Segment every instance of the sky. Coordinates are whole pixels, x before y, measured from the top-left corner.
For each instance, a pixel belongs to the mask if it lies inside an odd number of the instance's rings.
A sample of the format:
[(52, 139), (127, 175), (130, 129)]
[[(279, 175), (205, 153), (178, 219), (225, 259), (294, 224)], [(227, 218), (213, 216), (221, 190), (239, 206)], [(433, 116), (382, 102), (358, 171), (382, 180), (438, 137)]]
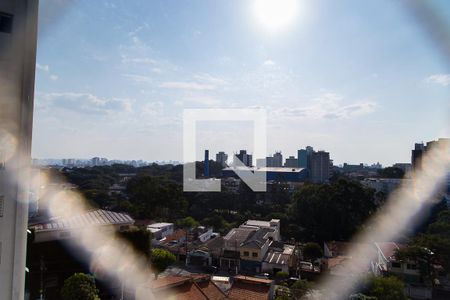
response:
[[(450, 90), (450, 60), (439, 48), (439, 42), (404, 1), (328, 1), (298, 0), (274, 1), (281, 6), (266, 9), (252, 0), (181, 1), (171, 0), (96, 1), (84, 0), (48, 0), (40, 2), (33, 145), (33, 158), (88, 158), (99, 156), (111, 159), (141, 159), (149, 161), (183, 160), (182, 118), (183, 110), (193, 108), (258, 108), (267, 110), (267, 155), (279, 149), (285, 157), (296, 154), (299, 149), (311, 144), (315, 149), (328, 151), (335, 164), (380, 162), (384, 165), (409, 161), (414, 143), (449, 136)], [(213, 157), (219, 150), (231, 154), (241, 149), (252, 151), (253, 124), (249, 122), (200, 122), (197, 133), (197, 157), (201, 160), (203, 149), (209, 149)], [(429, 0), (429, 7), (442, 22), (439, 30), (450, 31), (450, 2)]]

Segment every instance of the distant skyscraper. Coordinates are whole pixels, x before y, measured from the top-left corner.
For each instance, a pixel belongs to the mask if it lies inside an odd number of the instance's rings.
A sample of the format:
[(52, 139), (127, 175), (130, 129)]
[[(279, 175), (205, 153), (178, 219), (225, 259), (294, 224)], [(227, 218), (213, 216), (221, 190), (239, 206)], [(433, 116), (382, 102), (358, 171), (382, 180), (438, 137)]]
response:
[(246, 150), (240, 150), (239, 154), (236, 154), (237, 158), (246, 166), (252, 167), (252, 155), (249, 154), (248, 155)]
[(228, 155), (225, 152), (221, 151), (216, 154), (216, 162), (220, 164), (221, 166), (225, 167), (228, 159)]
[(298, 159), (293, 156), (289, 156), (286, 160), (285, 165), (283, 166), (290, 168), (297, 168), (298, 166)]
[(425, 150), (425, 147), (423, 143), (416, 143), (414, 148), (412, 151), (411, 162), (413, 169), (420, 168), (421, 166), (421, 159), (423, 154)]
[(308, 169), (308, 160), (307, 151), (305, 149), (301, 149), (297, 151), (298, 155), (298, 166), (299, 168), (303, 168)]
[(204, 157), (204, 175), (205, 177), (209, 177), (210, 176), (209, 159), (209, 150), (205, 150)]
[(5, 300), (25, 299), (25, 266), (29, 192), (31, 153), (31, 144), (33, 117), (34, 82), (35, 78), (38, 2), (34, 0), (16, 0), (12, 1), (0, 1), (0, 137), (1, 142), (0, 151), (0, 175), (0, 299)]
[(281, 153), (282, 152), (276, 152), (273, 156), (274, 163), (274, 167), (282, 167), (283, 165), (283, 157)]
[(323, 183), (328, 181), (329, 180), (330, 172), (330, 156), (328, 152), (323, 151), (320, 151), (316, 152), (312, 152), (311, 155), (311, 162), (310, 177), (312, 182), (315, 183)]

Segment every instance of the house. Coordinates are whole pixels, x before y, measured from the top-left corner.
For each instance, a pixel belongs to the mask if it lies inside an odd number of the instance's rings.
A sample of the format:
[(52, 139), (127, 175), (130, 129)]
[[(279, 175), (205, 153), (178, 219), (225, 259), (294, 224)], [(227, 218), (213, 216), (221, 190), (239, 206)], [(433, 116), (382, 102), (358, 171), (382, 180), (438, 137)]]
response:
[(234, 280), (228, 294), (228, 299), (233, 300), (268, 300), (273, 298), (274, 284), (272, 280), (251, 277), (238, 275), (234, 277)]
[(136, 299), (146, 299), (146, 291), (151, 290), (155, 299), (165, 300), (166, 299), (189, 300), (219, 300), (226, 299), (226, 295), (222, 291), (207, 275), (192, 275), (190, 276), (172, 276), (162, 277), (147, 284), (143, 287), (138, 289)]
[(384, 242), (380, 243), (374, 243), (377, 250), (377, 256), (376, 260), (373, 265), (373, 270), (374, 274), (378, 275), (393, 274), (400, 277), (407, 283), (416, 283), (420, 281), (420, 272), (418, 267), (417, 262), (409, 261), (401, 261), (397, 259), (395, 255), (396, 251), (404, 249), (407, 247), (406, 245), (398, 244), (394, 242)]
[(270, 273), (275, 274), (280, 271), (289, 273), (296, 268), (297, 261), (296, 248), (294, 245), (284, 244), (278, 242), (272, 241), (270, 245), (269, 244), (269, 249), (264, 258), (262, 264), (262, 272), (266, 272)]
[(236, 273), (240, 271), (247, 273), (257, 273), (261, 272), (263, 260), (268, 250), (269, 246), (272, 241), (278, 241), (280, 238), (280, 220), (276, 219), (269, 220), (271, 221), (249, 220), (247, 221), (239, 227), (231, 229), (229, 233), (223, 238), (224, 242), (223, 249), (220, 259), (220, 266), (222, 269), (232, 271)]
[(127, 214), (99, 209), (94, 210), (91, 210), (79, 215), (75, 215), (68, 218), (56, 217), (50, 218), (34, 224), (28, 227), (34, 230), (35, 237), (33, 241), (37, 243), (58, 240), (64, 240), (74, 238), (85, 228), (89, 226), (100, 226), (102, 231), (109, 231), (113, 232), (118, 231), (126, 231), (134, 224), (134, 220)]
[[(358, 276), (370, 273), (371, 271), (371, 264), (372, 262), (371, 257), (375, 257), (376, 253), (375, 247), (370, 243), (359, 243), (334, 241), (324, 243), (324, 257), (323, 261), (324, 265), (324, 271), (331, 275), (347, 277), (348, 276)], [(356, 255), (351, 249), (360, 249), (361, 255)]]
[(147, 230), (151, 232), (153, 235), (154, 240), (160, 240), (173, 233), (174, 231), (174, 224), (172, 223), (155, 223), (147, 226)]

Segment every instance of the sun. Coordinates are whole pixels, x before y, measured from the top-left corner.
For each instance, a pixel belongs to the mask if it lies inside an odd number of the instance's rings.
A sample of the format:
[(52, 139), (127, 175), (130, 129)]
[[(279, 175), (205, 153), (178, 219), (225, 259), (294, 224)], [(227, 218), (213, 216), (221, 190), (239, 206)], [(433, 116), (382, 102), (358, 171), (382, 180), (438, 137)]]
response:
[(274, 32), (279, 30), (284, 29), (289, 25), (295, 20), (298, 13), (298, 0), (254, 0), (253, 7), (253, 11), (256, 18), (259, 23), (268, 31)]

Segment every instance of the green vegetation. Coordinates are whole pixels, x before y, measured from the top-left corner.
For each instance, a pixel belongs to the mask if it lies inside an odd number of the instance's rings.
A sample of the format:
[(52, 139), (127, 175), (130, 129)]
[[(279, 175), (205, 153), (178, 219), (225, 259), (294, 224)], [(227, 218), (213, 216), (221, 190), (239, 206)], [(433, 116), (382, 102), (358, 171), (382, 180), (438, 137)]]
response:
[[(365, 294), (370, 297), (374, 297), (375, 299), (392, 300), (406, 300), (408, 299), (404, 292), (404, 283), (398, 278), (393, 276), (387, 277), (377, 277), (373, 276), (368, 278), (367, 283), (367, 291)], [(367, 299), (374, 299), (372, 298), (364, 298)]]
[(310, 282), (306, 280), (298, 280), (291, 286), (291, 290), (293, 295), (295, 298), (295, 299), (299, 299), (307, 294), (312, 291), (313, 286), (314, 285)]
[(159, 274), (165, 270), (165, 269), (176, 261), (176, 257), (171, 253), (163, 249), (157, 249), (152, 249), (151, 254), (151, 260), (153, 269), (155, 272), (156, 279), (157, 278)]
[(100, 300), (94, 279), (90, 276), (83, 273), (76, 273), (64, 281), (64, 285), (61, 291), (62, 299), (65, 300)]
[[(194, 227), (198, 224), (212, 227), (217, 231), (223, 234), (233, 227), (238, 226), (248, 218), (266, 220), (274, 218), (280, 219), (282, 224), (281, 231), (282, 236), (288, 239), (294, 238), (298, 241), (312, 241), (321, 242), (327, 240), (345, 240), (354, 234), (364, 222), (377, 208), (377, 198), (373, 190), (362, 187), (360, 183), (341, 178), (330, 184), (307, 184), (292, 193), (285, 183), (275, 183), (268, 185), (268, 191), (264, 193), (253, 192), (242, 182), (237, 194), (225, 190), (220, 193), (204, 193), (200, 192), (182, 193), (182, 165), (153, 165), (137, 168), (124, 165), (103, 166), (87, 168), (64, 169), (62, 174), (70, 182), (77, 185), (94, 206), (129, 213), (134, 219), (145, 219), (174, 222), (180, 227)], [(125, 189), (120, 192), (112, 192), (108, 189), (115, 184), (121, 184)], [(211, 174), (219, 174), (221, 168), (211, 161)], [(131, 174), (131, 179), (125, 181), (120, 174)], [(203, 166), (201, 162), (195, 165), (201, 175)]]
[(436, 265), (442, 265), (446, 274), (450, 274), (450, 210), (444, 209), (438, 215), (436, 221), (430, 224), (425, 232), (418, 235), (410, 242), (409, 247), (402, 251), (397, 251), (397, 257), (402, 260), (408, 260), (417, 261), (419, 265), (419, 269), (422, 277), (422, 281), (432, 283), (437, 274)]
[(315, 261), (317, 259), (322, 257), (323, 256), (323, 252), (321, 246), (318, 244), (313, 242), (309, 242), (308, 244), (307, 242), (303, 248), (303, 254), (304, 258), (311, 261)]
[(299, 238), (303, 237), (307, 239), (320, 242), (331, 240), (346, 240), (352, 236), (363, 224), (367, 218), (375, 212), (376, 208), (374, 201), (374, 190), (362, 187), (359, 183), (350, 181), (343, 179), (339, 179), (336, 183), (319, 185), (306, 185), (294, 194), (290, 214), (292, 221), (299, 226), (295, 235)]
[(388, 167), (386, 168), (380, 169), (378, 172), (379, 176), (383, 178), (403, 178), (404, 176), (405, 175), (403, 170), (399, 168), (393, 167)]

